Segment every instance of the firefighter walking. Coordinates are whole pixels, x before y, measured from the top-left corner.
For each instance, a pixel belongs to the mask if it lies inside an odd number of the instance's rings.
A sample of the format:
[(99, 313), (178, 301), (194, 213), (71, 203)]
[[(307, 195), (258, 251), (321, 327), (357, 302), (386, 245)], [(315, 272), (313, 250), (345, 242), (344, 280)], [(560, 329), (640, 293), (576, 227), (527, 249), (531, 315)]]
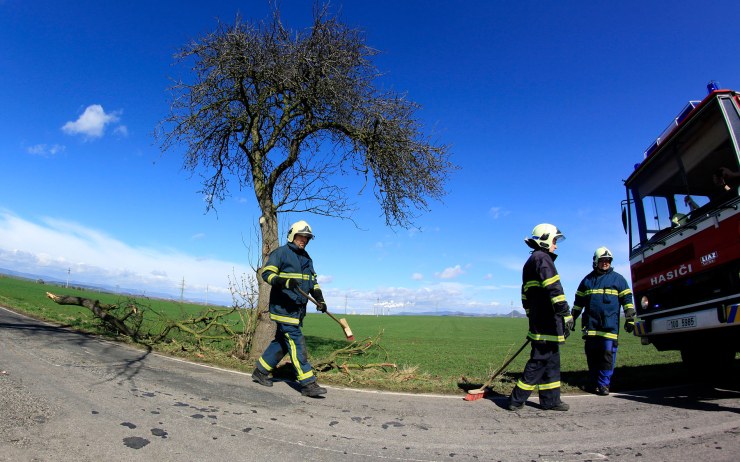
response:
[(576, 292), (572, 313), (574, 320), (581, 316), (582, 333), (589, 372), (589, 382), (587, 390), (603, 396), (608, 395), (617, 355), (620, 318), (620, 306), (624, 308), (625, 320), (624, 328), (627, 333), (633, 332), (635, 312), (632, 293), (624, 277), (614, 271), (611, 265), (614, 257), (607, 247), (600, 247), (594, 252), (592, 264), (593, 269), (581, 282)]
[(522, 375), (511, 393), (507, 409), (513, 411), (521, 410), (534, 389), (538, 389), (541, 407), (546, 410), (568, 411), (569, 406), (560, 400), (560, 355), (559, 346), (568, 336), (573, 325), (573, 321), (554, 262), (556, 257), (557, 242), (566, 239), (554, 225), (545, 223), (536, 226), (532, 232), (531, 237), (525, 239), (525, 243), (533, 250), (523, 268), (522, 289), (522, 302), (529, 320), (529, 330), (527, 336), (531, 341), (531, 353)]
[(327, 308), (324, 298), (318, 283), (312, 260), (304, 248), (314, 236), (308, 222), (300, 221), (291, 226), (288, 233), (288, 243), (274, 250), (269, 256), (262, 273), (262, 278), (272, 286), (270, 293), (269, 307), (270, 317), (277, 325), (275, 337), (258, 360), (252, 376), (253, 381), (265, 386), (272, 387), (272, 382), (269, 375), (283, 357), (288, 353), (297, 378), (303, 396), (318, 397), (328, 391), (324, 388), (319, 386), (312, 367), (307, 358), (306, 344), (301, 328), (306, 312), (307, 298), (294, 289), (299, 286), (304, 292), (311, 294), (318, 303), (317, 310), (325, 312)]

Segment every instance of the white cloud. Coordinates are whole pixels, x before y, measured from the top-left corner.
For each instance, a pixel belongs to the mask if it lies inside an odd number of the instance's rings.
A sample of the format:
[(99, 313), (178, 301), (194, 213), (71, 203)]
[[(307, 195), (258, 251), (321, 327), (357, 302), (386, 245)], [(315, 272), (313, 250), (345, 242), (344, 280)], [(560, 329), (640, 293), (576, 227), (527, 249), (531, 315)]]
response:
[[(69, 276), (71, 283), (98, 285), (121, 289), (131, 289), (136, 293), (152, 296), (166, 294), (175, 299), (179, 299), (183, 278), (185, 282), (185, 299), (207, 299), (211, 303), (231, 304), (231, 295), (228, 288), (228, 280), (254, 274), (251, 268), (231, 262), (189, 255), (178, 251), (132, 246), (98, 230), (65, 220), (46, 218), (32, 222), (0, 208), (0, 267), (63, 281)], [(435, 281), (423, 280), (422, 273), (416, 273), (422, 282), (422, 287), (379, 287), (367, 290), (359, 290), (335, 287), (333, 275), (319, 275), (319, 280), (331, 311), (364, 314), (397, 314), (401, 312), (431, 313), (439, 311), (462, 311), (472, 314), (495, 313), (509, 308), (510, 300), (518, 300), (518, 287), (512, 289), (510, 294), (497, 290), (496, 300), (492, 298), (492, 288), (456, 282), (449, 279), (465, 273), (460, 264), (438, 273)]]
[(330, 308), (339, 313), (345, 310), (349, 314), (372, 314), (381, 315), (405, 313), (432, 313), (446, 311), (460, 311), (471, 314), (508, 313), (510, 307), (506, 304), (486, 297), (482, 299), (476, 299), (476, 295), (480, 290), (474, 286), (452, 282), (439, 282), (416, 289), (401, 287), (380, 287), (376, 289), (367, 291), (351, 290), (343, 290), (332, 288), (323, 290)]
[(464, 274), (464, 272), (461, 267), (461, 265), (455, 265), (457, 266), (445, 268), (441, 273), (435, 273), (435, 276), (441, 279), (452, 279)]
[(119, 125), (114, 129), (114, 133), (118, 135), (123, 137), (127, 137), (128, 135), (128, 130), (126, 126), (124, 125)]
[(65, 280), (69, 274), (70, 279), (81, 283), (135, 289), (145, 294), (164, 293), (179, 296), (184, 278), (186, 298), (204, 298), (207, 290), (209, 300), (229, 304), (231, 300), (228, 284), (230, 277), (253, 273), (250, 268), (231, 262), (198, 257), (175, 251), (165, 251), (151, 248), (130, 246), (100, 231), (67, 221), (45, 217), (40, 223), (33, 223), (0, 209), (0, 267)]
[(43, 144), (36, 144), (25, 149), (30, 154), (45, 157), (50, 157), (62, 152), (66, 149), (64, 145), (55, 144), (51, 145)]
[(413, 279), (411, 280), (420, 281), (424, 279), (424, 278), (423, 274), (419, 273), (413, 273), (411, 277)]
[[(120, 112), (106, 113), (101, 105), (94, 104), (87, 107), (83, 113), (76, 121), (69, 121), (61, 128), (64, 132), (70, 135), (82, 135), (88, 138), (99, 138), (103, 136), (106, 126), (113, 123), (118, 122)], [(127, 130), (123, 127), (124, 132)]]
[(331, 275), (317, 275), (317, 280), (320, 285), (325, 284), (331, 284), (333, 281), (334, 277)]
[(496, 219), (509, 215), (509, 211), (504, 209), (500, 207), (491, 207), (488, 212), (490, 216), (494, 219)]

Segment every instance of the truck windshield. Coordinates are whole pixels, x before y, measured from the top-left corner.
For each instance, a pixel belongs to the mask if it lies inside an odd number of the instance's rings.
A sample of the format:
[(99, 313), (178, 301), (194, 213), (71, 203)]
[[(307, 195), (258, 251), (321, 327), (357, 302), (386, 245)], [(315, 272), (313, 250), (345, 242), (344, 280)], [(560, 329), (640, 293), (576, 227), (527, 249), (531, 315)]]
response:
[(720, 172), (724, 169), (734, 172), (740, 171), (736, 141), (733, 133), (740, 131), (740, 126), (737, 107), (732, 100), (717, 99), (704, 107), (673, 134), (667, 141), (652, 152), (626, 184), (627, 188), (630, 218), (629, 222), (630, 245), (633, 251), (644, 245), (660, 241), (662, 237), (693, 221), (707, 218), (707, 214), (738, 196), (738, 185), (729, 186), (722, 184)]

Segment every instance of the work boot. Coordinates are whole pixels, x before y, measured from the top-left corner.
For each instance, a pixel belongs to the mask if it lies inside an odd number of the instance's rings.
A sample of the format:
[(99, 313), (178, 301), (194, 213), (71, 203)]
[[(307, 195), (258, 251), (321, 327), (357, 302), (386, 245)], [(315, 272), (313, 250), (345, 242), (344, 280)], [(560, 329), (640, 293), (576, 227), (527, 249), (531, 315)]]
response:
[(524, 408), (524, 403), (521, 403), (517, 404), (510, 400), (506, 409), (510, 411), (518, 411)]
[(314, 397), (319, 397), (319, 396), (327, 393), (327, 390), (324, 388), (319, 386), (316, 381), (307, 384), (301, 388), (301, 393), (303, 396)]
[(595, 393), (598, 395), (602, 396), (606, 396), (610, 394), (609, 387), (607, 386), (598, 386), (596, 389)]
[(252, 372), (252, 378), (253, 382), (259, 383), (261, 385), (268, 387), (272, 387), (273, 383), (269, 377), (267, 373), (263, 373), (258, 367)]
[(544, 410), (565, 411), (569, 411), (569, 405), (561, 401), (560, 402), (552, 406), (548, 407), (543, 407)]

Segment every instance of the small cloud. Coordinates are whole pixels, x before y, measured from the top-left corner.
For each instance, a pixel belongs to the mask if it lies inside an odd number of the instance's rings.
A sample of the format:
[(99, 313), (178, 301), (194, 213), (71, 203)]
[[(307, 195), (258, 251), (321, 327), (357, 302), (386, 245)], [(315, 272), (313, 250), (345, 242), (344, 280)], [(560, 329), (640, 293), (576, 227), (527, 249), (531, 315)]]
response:
[(494, 219), (496, 219), (509, 215), (510, 212), (500, 207), (491, 207), (489, 210), (488, 214)]
[(200, 240), (205, 238), (207, 234), (203, 233), (197, 233), (192, 236), (191, 237), (192, 240)]
[(122, 137), (127, 137), (128, 135), (128, 130), (126, 126), (124, 125), (118, 125), (114, 130), (114, 134), (116, 134)]
[(29, 154), (45, 157), (50, 157), (65, 151), (66, 147), (63, 145), (53, 144), (55, 145), (38, 144), (33, 146), (28, 147), (26, 150)]
[(411, 279), (416, 281), (420, 281), (424, 279), (424, 276), (420, 273), (413, 273), (411, 277)]
[(452, 279), (465, 273), (464, 272), (459, 264), (453, 267), (449, 267), (445, 269), (440, 273), (436, 273), (435, 276), (441, 279)]
[(331, 284), (333, 281), (333, 276), (331, 275), (318, 275), (317, 277), (319, 285), (320, 284)]
[(484, 276), (485, 281), (486, 280), (491, 280), (493, 279), (493, 275), (489, 273)]
[(65, 133), (71, 135), (82, 135), (88, 138), (99, 138), (103, 136), (106, 126), (119, 120), (118, 112), (106, 113), (101, 105), (94, 104), (87, 107), (81, 116), (75, 122), (69, 121), (61, 128)]

